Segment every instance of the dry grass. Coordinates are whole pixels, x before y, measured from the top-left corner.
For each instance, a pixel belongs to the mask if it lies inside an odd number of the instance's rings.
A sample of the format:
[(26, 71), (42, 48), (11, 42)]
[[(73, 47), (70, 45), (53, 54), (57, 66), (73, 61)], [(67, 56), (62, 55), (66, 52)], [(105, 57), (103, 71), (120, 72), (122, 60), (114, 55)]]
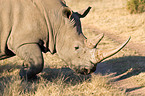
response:
[(64, 79), (63, 81), (63, 77), (58, 78), (54, 80), (51, 82), (47, 80), (42, 79), (42, 78), (38, 81), (34, 83), (28, 84), (27, 82), (23, 82), (23, 84), (22, 85), (20, 80), (16, 78), (12, 78), (11, 80), (12, 81), (8, 83), (10, 84), (6, 86), (4, 93), (5, 96), (26, 96), (30, 95), (35, 96), (89, 96), (87, 95), (92, 96), (125, 96), (124, 92), (118, 89), (112, 88), (111, 85), (107, 84), (107, 82), (108, 80), (99, 75), (98, 74), (96, 78), (96, 76), (92, 77), (92, 80), (90, 81), (88, 80), (84, 82), (76, 84), (77, 85), (72, 85), (71, 82), (67, 83), (66, 84)]
[[(45, 62), (45, 67), (42, 73), (39, 74), (40, 79), (36, 81), (30, 82), (21, 81), (18, 75), (19, 71), (22, 61), (17, 57), (12, 58), (5, 60), (0, 61), (0, 96), (126, 96), (129, 89), (130, 88), (134, 88), (134, 86), (127, 82), (132, 82), (137, 86), (141, 87), (145, 87), (145, 78), (144, 80), (145, 72), (145, 66), (144, 61), (145, 63), (144, 57), (139, 56), (134, 50), (130, 50), (126, 48), (114, 56), (106, 60), (101, 64), (98, 65), (97, 69), (96, 74), (93, 74), (86, 76), (76, 74), (73, 70), (69, 69), (65, 63), (61, 60), (60, 60), (56, 54), (52, 56), (50, 53), (44, 54)], [(84, 26), (83, 28), (85, 36), (90, 37), (96, 35), (95, 31), (92, 32), (92, 29), (86, 29), (85, 27), (86, 25), (90, 26), (94, 26), (100, 29), (109, 31), (109, 32), (123, 38), (128, 38), (131, 34), (132, 38), (132, 42), (136, 42), (143, 43), (145, 42), (145, 33), (144, 35), (145, 29), (145, 13), (139, 14), (130, 14), (126, 9), (126, 0), (70, 0), (66, 0), (68, 5), (74, 10), (79, 10), (88, 6), (92, 6), (93, 8), (88, 16), (84, 19), (82, 19), (82, 23)], [(98, 47), (103, 50), (107, 50), (115, 47), (120, 44), (116, 42), (105, 36), (103, 40)], [(129, 88), (125, 86), (125, 83), (128, 83)], [(129, 81), (124, 83), (125, 80)], [(120, 85), (124, 85), (123, 87)]]
[[(62, 68), (66, 65), (59, 65), (64, 63), (56, 56), (51, 56), (51, 54), (45, 54), (45, 60), (49, 60), (46, 58), (49, 58), (53, 61), (49, 62), (50, 65), (48, 66), (46, 61), (44, 71), (40, 74), (39, 75), (40, 79), (32, 82), (21, 81), (21, 80), (18, 75), (20, 66), (19, 63), (21, 62), (18, 57), (13, 58), (5, 60), (1, 62), (1, 66), (0, 85), (0, 96), (125, 96), (125, 90), (113, 87), (109, 82), (110, 82), (108, 77), (105, 77), (100, 74), (94, 74), (86, 76), (77, 74), (72, 70), (68, 68)], [(18, 60), (14, 64), (12, 61)], [(55, 59), (55, 61), (52, 60)], [(11, 64), (11, 65), (8, 64), (12, 63)], [(7, 67), (2, 67), (5, 66)]]

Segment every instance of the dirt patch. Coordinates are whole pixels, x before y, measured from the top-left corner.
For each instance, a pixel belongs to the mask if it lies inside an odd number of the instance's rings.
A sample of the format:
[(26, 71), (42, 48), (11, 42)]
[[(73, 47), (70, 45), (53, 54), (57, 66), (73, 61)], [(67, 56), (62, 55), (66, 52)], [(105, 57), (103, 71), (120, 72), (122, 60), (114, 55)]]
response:
[(129, 80), (131, 79), (129, 78), (122, 80), (115, 82), (114, 82), (113, 86), (118, 87), (116, 88), (127, 89), (125, 90), (128, 95), (139, 96), (145, 96), (145, 91), (144, 93), (145, 87), (139, 86), (135, 84), (134, 84), (133, 80)]

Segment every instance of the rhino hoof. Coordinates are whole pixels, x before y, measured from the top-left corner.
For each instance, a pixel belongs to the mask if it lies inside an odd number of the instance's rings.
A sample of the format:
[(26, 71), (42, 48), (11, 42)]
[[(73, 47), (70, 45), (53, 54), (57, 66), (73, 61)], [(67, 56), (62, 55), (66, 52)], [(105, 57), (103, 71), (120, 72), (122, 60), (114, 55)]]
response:
[(32, 76), (28, 76), (27, 74), (27, 70), (26, 69), (28, 68), (21, 68), (20, 72), (19, 73), (21, 79), (25, 81), (31, 81), (39, 79), (38, 78), (36, 75)]

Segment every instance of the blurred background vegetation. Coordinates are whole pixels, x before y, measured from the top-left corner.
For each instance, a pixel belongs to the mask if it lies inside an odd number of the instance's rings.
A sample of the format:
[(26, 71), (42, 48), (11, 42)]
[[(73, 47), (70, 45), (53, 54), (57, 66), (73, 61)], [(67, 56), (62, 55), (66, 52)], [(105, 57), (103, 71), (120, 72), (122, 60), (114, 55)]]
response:
[(130, 12), (131, 13), (140, 13), (145, 12), (145, 0), (128, 0), (127, 4), (127, 8)]

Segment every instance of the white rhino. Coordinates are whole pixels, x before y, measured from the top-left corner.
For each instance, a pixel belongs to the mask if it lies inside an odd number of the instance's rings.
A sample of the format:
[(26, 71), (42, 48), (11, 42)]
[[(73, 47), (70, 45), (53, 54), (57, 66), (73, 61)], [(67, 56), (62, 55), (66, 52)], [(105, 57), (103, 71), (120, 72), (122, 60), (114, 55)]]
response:
[(89, 7), (81, 13), (74, 12), (67, 6), (63, 0), (0, 0), (0, 59), (3, 59), (17, 55), (18, 56), (25, 61), (24, 65), (21, 70), (20, 73), (21, 78), (31, 79), (32, 78), (42, 71), (44, 65), (44, 61), (43, 57), (42, 52), (46, 52), (57, 53), (59, 57), (67, 63), (74, 69), (79, 73), (84, 74), (89, 74), (95, 71), (98, 63), (107, 58), (115, 54), (121, 50), (128, 42), (130, 38), (122, 45), (117, 49), (107, 53), (103, 53), (96, 49), (97, 45), (103, 37), (103, 33), (91, 39), (87, 39), (82, 32), (80, 19), (86, 16), (91, 8)]

